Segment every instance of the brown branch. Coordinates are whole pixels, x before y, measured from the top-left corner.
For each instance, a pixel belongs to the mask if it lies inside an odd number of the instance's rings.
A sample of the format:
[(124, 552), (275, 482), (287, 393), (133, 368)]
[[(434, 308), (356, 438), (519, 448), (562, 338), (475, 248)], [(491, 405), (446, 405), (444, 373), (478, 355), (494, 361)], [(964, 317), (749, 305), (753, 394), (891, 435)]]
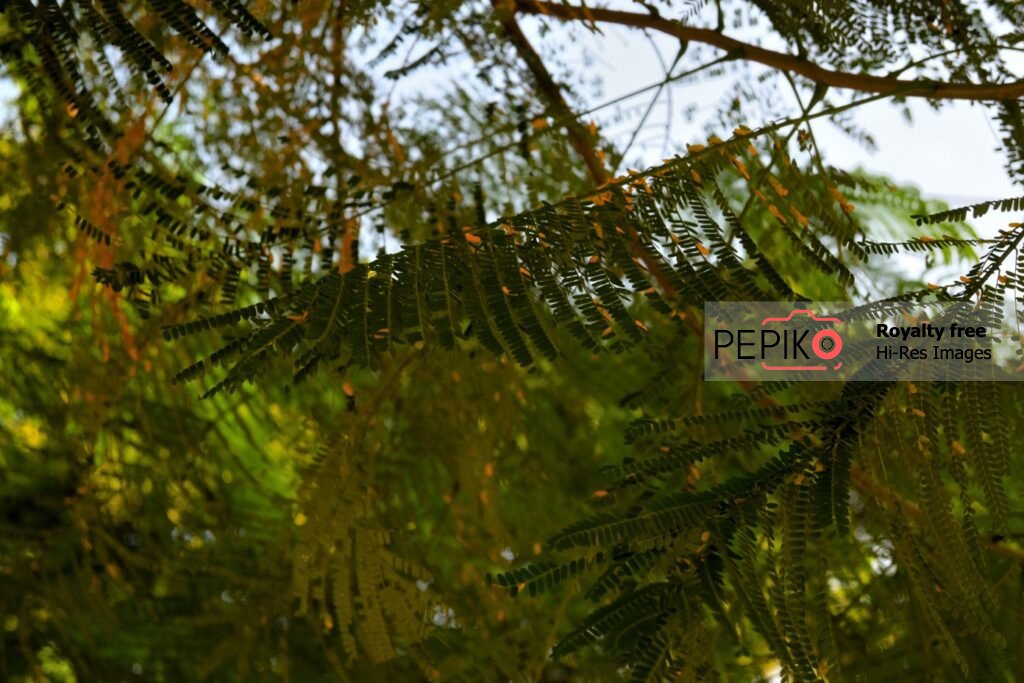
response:
[[(595, 145), (590, 131), (582, 125), (564, 97), (560, 88), (519, 26), (514, 13), (509, 11), (500, 0), (491, 0), (499, 15), (507, 37), (525, 63), (554, 114), (556, 121), (563, 123), (567, 127), (570, 143), (585, 162), (592, 181), (599, 187), (608, 183), (612, 180)], [(666, 297), (673, 298), (677, 295), (675, 289), (662, 272), (658, 264), (642, 245), (642, 241), (635, 228), (627, 224), (625, 229), (636, 256), (658, 284)]]
[(864, 74), (835, 71), (818, 65), (800, 57), (763, 48), (737, 40), (714, 30), (687, 26), (676, 21), (653, 15), (607, 9), (578, 7), (534, 0), (516, 0), (516, 9), (524, 13), (552, 16), (560, 19), (614, 24), (658, 31), (685, 41), (707, 44), (724, 50), (740, 59), (763, 64), (773, 68), (798, 74), (827, 86), (864, 92), (937, 99), (994, 100), (1014, 100), (1024, 96), (1024, 80), (1005, 83), (953, 83), (924, 80), (909, 80)]
[(491, 0), (496, 10), (504, 15), (501, 21), (507, 37), (523, 60), (551, 108), (557, 121), (564, 123), (568, 131), (571, 144), (584, 160), (591, 178), (596, 185), (602, 185), (608, 181), (610, 177), (591, 139), (589, 131), (581, 124), (562, 94), (560, 86), (556, 83), (540, 57), (520, 28), (513, 12), (508, 12), (499, 0)]

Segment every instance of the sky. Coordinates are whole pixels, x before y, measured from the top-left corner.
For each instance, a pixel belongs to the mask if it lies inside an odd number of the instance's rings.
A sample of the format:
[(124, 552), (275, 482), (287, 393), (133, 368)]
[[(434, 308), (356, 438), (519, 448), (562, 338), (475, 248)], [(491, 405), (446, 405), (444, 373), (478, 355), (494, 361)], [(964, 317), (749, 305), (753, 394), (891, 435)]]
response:
[[(1014, 184), (1005, 169), (997, 126), (986, 106), (959, 101), (947, 102), (937, 111), (923, 98), (908, 99), (913, 122), (908, 124), (901, 110), (884, 99), (855, 109), (852, 118), (861, 129), (872, 132), (878, 149), (870, 151), (821, 118), (812, 124), (826, 163), (847, 170), (859, 168), (891, 178), (899, 184), (916, 186), (925, 197), (945, 200), (951, 207), (1024, 194), (1024, 187)], [(588, 56), (576, 59), (577, 67), (591, 69), (603, 81), (603, 93), (591, 99), (597, 104), (661, 80), (663, 71), (654, 47), (660, 50), (663, 60), (670, 62), (679, 44), (673, 39), (652, 34), (651, 40), (635, 29), (604, 25), (600, 36), (559, 27), (541, 39), (535, 18), (523, 18), (524, 27), (539, 45), (551, 40), (571, 40)], [(705, 142), (700, 115), (689, 126), (682, 117), (684, 106), (710, 112), (717, 105), (731, 80), (727, 77), (695, 83), (688, 81), (672, 86), (671, 107), (664, 92), (649, 118), (649, 132), (641, 134), (627, 158), (630, 166), (653, 165), (685, 148), (686, 143)], [(624, 102), (620, 110), (632, 116), (628, 121), (616, 123), (612, 109), (595, 115), (605, 132), (627, 140), (654, 93), (646, 93)], [(995, 212), (974, 223), (981, 236), (989, 236), (1017, 217)], [(672, 143), (663, 148), (665, 124), (672, 116)], [(753, 129), (764, 121), (753, 121), (746, 124)], [(584, 90), (581, 94), (587, 98), (595, 95)], [(732, 132), (724, 131), (718, 134), (725, 138)]]

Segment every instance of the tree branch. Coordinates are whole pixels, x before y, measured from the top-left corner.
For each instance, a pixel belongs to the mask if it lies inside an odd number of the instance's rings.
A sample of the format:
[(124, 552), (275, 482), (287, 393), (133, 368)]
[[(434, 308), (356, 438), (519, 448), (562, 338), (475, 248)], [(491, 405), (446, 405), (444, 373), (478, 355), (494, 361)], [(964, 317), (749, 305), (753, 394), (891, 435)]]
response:
[[(536, 81), (542, 95), (547, 99), (556, 119), (566, 125), (571, 144), (584, 161), (594, 184), (601, 187), (612, 180), (588, 130), (582, 125), (563, 96), (561, 89), (545, 66), (541, 57), (532, 46), (516, 21), (514, 12), (508, 12), (499, 0), (491, 0), (500, 17), (507, 37), (527, 66)], [(625, 227), (636, 257), (640, 260), (668, 298), (675, 298), (677, 294), (674, 287), (661, 271), (658, 264), (643, 246), (639, 235), (630, 224)]]
[[(501, 21), (507, 37), (525, 63), (552, 110), (556, 119), (567, 127), (571, 144), (584, 160), (591, 178), (596, 185), (601, 185), (607, 182), (610, 177), (591, 140), (589, 132), (579, 121), (564, 97), (559, 86), (554, 80), (541, 58), (520, 28), (513, 12), (506, 12)], [(497, 11), (502, 12), (500, 0), (492, 0)]]
[(687, 26), (676, 21), (653, 15), (606, 9), (580, 7), (533, 0), (516, 0), (516, 9), (523, 13), (551, 16), (561, 19), (615, 24), (659, 31), (681, 40), (707, 44), (724, 50), (740, 59), (763, 64), (773, 68), (801, 75), (816, 82), (832, 87), (866, 92), (935, 99), (993, 100), (1014, 100), (1024, 96), (1024, 81), (974, 84), (902, 79), (830, 70), (800, 57), (770, 50), (740, 41), (713, 30)]

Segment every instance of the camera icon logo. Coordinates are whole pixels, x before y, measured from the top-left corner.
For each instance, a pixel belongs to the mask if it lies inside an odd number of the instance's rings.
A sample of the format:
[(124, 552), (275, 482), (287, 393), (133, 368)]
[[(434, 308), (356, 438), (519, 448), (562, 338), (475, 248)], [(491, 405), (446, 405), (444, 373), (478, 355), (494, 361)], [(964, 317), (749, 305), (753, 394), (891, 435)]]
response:
[[(843, 364), (841, 360), (832, 365), (842, 351), (843, 345), (842, 337), (834, 327), (826, 327), (822, 325), (840, 326), (841, 322), (838, 318), (826, 316), (817, 316), (811, 309), (795, 309), (784, 317), (766, 317), (761, 322), (762, 348), (765, 352), (776, 349), (782, 343), (781, 363), (773, 358), (773, 364), (762, 359), (762, 367), (769, 371), (818, 371), (839, 370)], [(814, 333), (809, 344), (813, 359), (803, 346), (813, 329)], [(775, 329), (774, 325), (779, 325), (780, 329)], [(772, 323), (773, 327), (766, 327)]]

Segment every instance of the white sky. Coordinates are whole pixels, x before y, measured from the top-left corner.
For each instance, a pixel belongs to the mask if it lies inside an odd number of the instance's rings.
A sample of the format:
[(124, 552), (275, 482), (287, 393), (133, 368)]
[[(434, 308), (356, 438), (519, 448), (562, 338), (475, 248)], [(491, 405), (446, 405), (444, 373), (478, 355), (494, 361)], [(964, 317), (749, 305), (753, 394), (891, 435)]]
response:
[[(869, 151), (821, 118), (811, 123), (826, 163), (848, 170), (860, 168), (889, 177), (898, 183), (917, 186), (925, 197), (941, 199), (954, 206), (1024, 194), (1024, 187), (1013, 184), (1004, 167), (1005, 158), (1000, 148), (998, 129), (987, 108), (960, 101), (948, 102), (937, 112), (922, 98), (909, 98), (913, 124), (908, 124), (900, 110), (884, 99), (853, 110), (851, 119), (863, 130), (870, 131), (877, 143), (877, 151)], [(572, 65), (592, 71), (603, 79), (604, 89), (597, 98), (585, 91), (581, 93), (597, 104), (661, 80), (663, 71), (652, 42), (657, 45), (664, 60), (670, 63), (679, 45), (674, 39), (652, 33), (650, 41), (638, 30), (612, 25), (601, 25), (603, 36), (550, 24), (555, 29), (542, 38), (536, 34), (537, 20), (531, 17), (521, 19), (525, 29), (540, 46), (555, 40), (572, 41), (591, 55), (590, 65), (581, 57)], [(669, 110), (666, 95), (662, 95), (649, 120), (650, 132), (642, 133), (627, 156), (627, 165), (633, 168), (659, 163), (662, 158), (680, 151), (686, 143), (704, 142), (703, 122), (706, 117), (699, 115), (688, 125), (682, 115), (682, 107), (696, 105), (702, 114), (721, 104), (721, 98), (732, 79), (727, 76), (716, 80), (688, 81), (672, 85), (672, 143), (666, 150), (661, 147)], [(627, 140), (654, 91), (629, 99), (621, 106), (633, 114), (630, 120), (614, 124), (611, 108), (596, 115), (605, 132)], [(993, 212), (974, 224), (983, 237), (1021, 217)], [(748, 121), (747, 125), (754, 129), (766, 121)], [(718, 131), (719, 137), (728, 137), (732, 131)], [(705, 52), (708, 59), (722, 52)], [(708, 23), (696, 18), (695, 26)]]

